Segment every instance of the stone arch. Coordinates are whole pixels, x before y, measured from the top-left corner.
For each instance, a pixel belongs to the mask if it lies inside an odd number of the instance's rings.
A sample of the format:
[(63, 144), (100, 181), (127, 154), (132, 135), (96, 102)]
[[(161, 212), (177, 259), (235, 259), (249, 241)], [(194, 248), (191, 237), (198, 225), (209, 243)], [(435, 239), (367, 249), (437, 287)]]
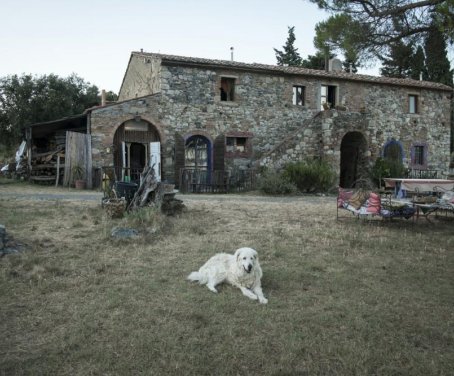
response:
[[(138, 181), (141, 173), (144, 167), (149, 164), (152, 153), (153, 144), (159, 143), (158, 151), (156, 156), (159, 160), (159, 165), (161, 160), (160, 145), (162, 141), (160, 134), (156, 126), (139, 116), (125, 121), (116, 128), (113, 139), (113, 156), (116, 175), (118, 180), (125, 180)], [(160, 167), (157, 172), (160, 174)]]
[(362, 133), (357, 131), (353, 131), (345, 134), (342, 140), (340, 149), (341, 153), (340, 166), (340, 178), (339, 185), (343, 188), (351, 188), (356, 186), (359, 180), (365, 178), (367, 175), (368, 160), (367, 153), (368, 144), (366, 139)]
[(405, 157), (404, 150), (404, 149), (401, 142), (394, 139), (391, 139), (387, 141), (383, 147), (382, 152), (382, 156), (384, 159), (388, 159), (394, 162), (398, 163), (402, 163)]

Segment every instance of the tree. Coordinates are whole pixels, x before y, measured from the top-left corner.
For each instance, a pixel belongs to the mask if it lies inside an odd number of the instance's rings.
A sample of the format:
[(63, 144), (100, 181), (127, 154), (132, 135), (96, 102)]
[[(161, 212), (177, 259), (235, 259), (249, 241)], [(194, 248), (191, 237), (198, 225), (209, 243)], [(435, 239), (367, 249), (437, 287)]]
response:
[(74, 74), (66, 78), (62, 78), (54, 74), (39, 76), (27, 75), (13, 75), (0, 78), (0, 139), (3, 144), (10, 146), (18, 143), (21, 137), (21, 130), (24, 125), (53, 120), (81, 113), (86, 109), (99, 103), (98, 94), (98, 88)]
[[(320, 51), (331, 51), (330, 56), (336, 56), (332, 53), (337, 51), (341, 52), (344, 56), (343, 66), (345, 71), (349, 72), (351, 65), (352, 72), (356, 72), (359, 64), (358, 59), (358, 52), (356, 48), (356, 42), (362, 34), (361, 27), (356, 23), (352, 19), (349, 15), (341, 14), (337, 14), (327, 20), (318, 23), (315, 28), (316, 35), (314, 38), (314, 46)], [(351, 29), (355, 28), (355, 32), (346, 33), (343, 31), (347, 28)]]
[(416, 51), (414, 54), (410, 64), (410, 68), (411, 72), (410, 77), (416, 80), (418, 80), (422, 77), (423, 79), (427, 79), (427, 71), (425, 63), (425, 55), (422, 47), (418, 46)]
[(427, 35), (424, 46), (426, 58), (427, 78), (430, 81), (442, 83), (448, 85), (453, 86), (453, 70), (451, 69), (449, 60), (447, 54), (446, 43), (440, 30), (434, 27)]
[(297, 51), (298, 49), (294, 47), (295, 37), (294, 31), (295, 27), (288, 27), (288, 36), (285, 44), (283, 47), (283, 51), (274, 49), (276, 56), (277, 61), (277, 65), (281, 66), (285, 65), (292, 66), (300, 66), (302, 61), (301, 57)]
[[(379, 58), (388, 54), (388, 46), (400, 41), (406, 43), (421, 44), (428, 32), (435, 29), (439, 31), (445, 40), (452, 42), (454, 38), (454, 0), (356, 0), (352, 1), (338, 0), (309, 0), (324, 9), (335, 14), (328, 19), (327, 23), (334, 24), (341, 22), (334, 17), (342, 16), (342, 28), (329, 29), (331, 41), (348, 41), (356, 50), (361, 61), (366, 61), (371, 58)], [(340, 48), (340, 43), (336, 43), (336, 48)], [(334, 32), (340, 33), (337, 37)]]
[[(325, 52), (319, 50), (314, 54), (316, 55), (308, 55), (307, 59), (303, 59), (302, 62), (302, 67), (310, 69), (324, 70), (325, 69), (326, 61), (326, 57)], [(330, 55), (330, 58), (334, 58), (334, 55)]]
[(411, 66), (413, 58), (413, 48), (411, 44), (408, 45), (401, 41), (391, 44), (388, 56), (382, 58), (382, 67), (380, 71), (383, 76), (398, 78), (406, 78), (411, 76)]

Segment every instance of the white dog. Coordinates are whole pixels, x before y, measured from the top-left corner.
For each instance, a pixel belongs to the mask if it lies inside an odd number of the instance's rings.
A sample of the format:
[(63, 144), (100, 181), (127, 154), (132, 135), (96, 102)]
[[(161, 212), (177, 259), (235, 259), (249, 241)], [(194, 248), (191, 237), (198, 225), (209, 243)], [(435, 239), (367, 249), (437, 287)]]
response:
[(268, 301), (264, 296), (261, 287), (261, 283), (262, 271), (259, 262), (257, 253), (254, 249), (245, 247), (236, 250), (234, 255), (223, 253), (217, 254), (211, 258), (196, 272), (192, 272), (187, 278), (191, 281), (198, 281), (201, 285), (206, 284), (211, 291), (217, 293), (215, 286), (225, 281), (239, 288), (245, 296), (251, 299), (256, 300), (265, 305)]

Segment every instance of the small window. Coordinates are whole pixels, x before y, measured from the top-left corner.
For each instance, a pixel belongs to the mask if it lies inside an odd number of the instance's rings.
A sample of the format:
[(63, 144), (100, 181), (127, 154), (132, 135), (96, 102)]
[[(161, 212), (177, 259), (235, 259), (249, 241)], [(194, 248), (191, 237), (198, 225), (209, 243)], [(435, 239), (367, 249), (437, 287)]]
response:
[(293, 105), (297, 105), (304, 106), (305, 104), (305, 87), (303, 86), (293, 86)]
[(226, 151), (229, 152), (238, 152), (243, 153), (246, 151), (247, 143), (247, 138), (245, 137), (226, 137)]
[(424, 168), (427, 164), (427, 150), (426, 145), (422, 144), (415, 144), (412, 146), (411, 153), (411, 163), (412, 167), (417, 167)]
[(221, 101), (234, 101), (235, 91), (235, 78), (233, 78), (221, 77), (221, 81), (220, 94)]
[(320, 98), (321, 100), (321, 108), (326, 110), (327, 109), (334, 108), (336, 105), (336, 86), (322, 85), (321, 86)]
[(410, 114), (414, 114), (418, 113), (418, 96), (416, 95), (409, 95), (408, 98), (409, 109), (408, 110)]

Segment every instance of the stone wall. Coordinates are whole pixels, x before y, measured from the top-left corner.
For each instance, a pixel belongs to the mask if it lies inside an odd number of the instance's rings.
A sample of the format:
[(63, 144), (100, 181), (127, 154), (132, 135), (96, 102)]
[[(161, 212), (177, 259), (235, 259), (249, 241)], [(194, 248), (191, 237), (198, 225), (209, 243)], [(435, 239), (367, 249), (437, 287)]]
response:
[[(269, 73), (213, 67), (165, 65), (158, 60), (145, 61), (141, 58), (135, 57), (128, 68), (120, 96), (129, 100), (93, 110), (91, 114), (91, 125), (94, 166), (111, 165), (113, 136), (117, 128), (125, 121), (138, 116), (154, 125), (160, 134), (161, 142), (163, 178), (173, 179), (174, 163), (174, 135), (204, 134), (213, 141), (217, 136), (231, 132), (248, 132), (253, 134), (253, 153), (250, 161), (257, 161), (263, 158), (262, 164), (279, 167), (284, 163), (314, 156), (326, 156), (338, 170), (340, 156), (340, 146), (343, 136), (350, 131), (361, 131), (368, 143), (368, 156), (373, 159), (380, 155), (383, 145), (390, 139), (401, 140), (407, 159), (412, 142), (416, 140), (426, 141), (429, 146), (429, 167), (447, 171), (449, 160), (450, 122), (450, 93), (440, 90), (417, 90), (410, 88), (329, 78), (299, 76), (282, 73)], [(320, 115), (320, 88), (322, 84), (336, 86), (339, 110), (322, 111)], [(231, 102), (220, 100), (221, 77), (235, 78), (235, 99)], [(306, 106), (296, 106), (292, 104), (293, 85), (306, 86)], [(419, 96), (419, 114), (408, 115), (408, 96), (412, 92)]]

